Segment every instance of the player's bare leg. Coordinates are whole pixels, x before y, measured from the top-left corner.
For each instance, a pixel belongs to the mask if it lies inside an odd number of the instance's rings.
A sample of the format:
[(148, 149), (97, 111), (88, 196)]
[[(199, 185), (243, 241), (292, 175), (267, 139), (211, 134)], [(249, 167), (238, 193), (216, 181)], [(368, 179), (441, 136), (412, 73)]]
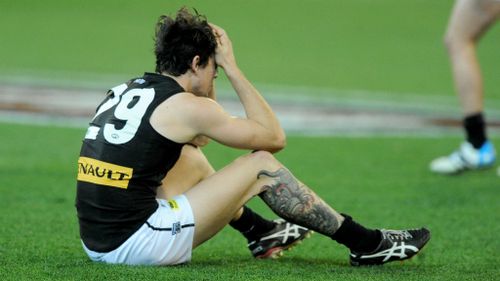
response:
[[(277, 165), (276, 161), (266, 161), (266, 159), (275, 159), (266, 152), (259, 152), (243, 156), (224, 168), (199, 183), (185, 193), (193, 209), (196, 223), (195, 238), (194, 245), (197, 246), (211, 237), (226, 225), (234, 216), (246, 202), (259, 193), (263, 185), (271, 180), (268, 178), (257, 179), (257, 167), (267, 162), (271, 165)], [(257, 183), (261, 184), (259, 188)]]
[[(202, 181), (205, 185), (209, 176), (214, 175), (215, 171), (199, 148), (195, 148), (191, 146), (185, 146), (182, 151), (182, 155), (174, 166), (165, 178), (159, 194), (159, 198), (170, 198), (179, 194), (185, 193)], [(282, 177), (277, 180), (279, 181), (291, 180), (284, 175), (291, 177), (290, 173), (282, 168), (275, 173), (264, 170), (258, 170), (257, 166), (247, 172), (249, 172), (256, 176), (249, 178), (249, 183), (246, 185), (259, 185), (255, 182), (268, 181), (274, 177)], [(321, 204), (317, 205), (327, 209), (318, 213), (323, 213), (328, 212), (334, 214), (335, 219), (331, 224), (334, 229), (330, 230), (329, 233), (333, 234), (338, 227), (339, 222), (343, 221), (343, 217), (319, 199)], [(250, 161), (245, 160), (248, 158), (261, 160), (260, 154), (268, 155), (264, 151), (242, 157), (245, 161), (239, 160), (233, 164), (238, 167), (242, 161), (246, 166)], [(302, 211), (292, 207), (291, 212), (277, 213), (283, 218), (288, 219), (297, 220), (296, 213)], [(238, 218), (242, 212), (242, 208), (240, 208), (232, 213), (231, 219)], [(234, 175), (230, 178), (235, 178), (235, 184), (240, 185), (240, 176)], [(241, 206), (252, 197), (260, 192), (251, 192), (250, 197), (240, 204)], [(274, 163), (275, 168), (279, 167), (278, 162), (271, 156), (273, 160), (268, 163)], [(311, 199), (318, 196), (314, 195), (309, 195)], [(229, 185), (221, 183), (222, 188)], [(282, 199), (289, 199), (285, 194)], [(247, 171), (238, 171), (238, 175), (242, 172), (246, 173)], [(266, 185), (260, 184), (261, 189)], [(325, 221), (324, 225), (331, 225)], [(218, 178), (223, 176), (217, 173)], [(296, 189), (300, 187), (291, 185)], [(304, 218), (303, 224), (308, 218)], [(257, 179), (257, 176), (263, 179)]]
[(445, 43), (447, 47), (451, 61), (453, 74), (455, 85), (462, 107), (465, 116), (478, 113), (483, 111), (483, 86), (480, 69), (476, 52), (476, 45), (479, 39), (488, 28), (497, 20), (500, 15), (500, 1), (490, 0), (458, 0), (454, 6), (445, 37)]
[[(253, 196), (260, 195), (266, 204), (277, 214), (284, 219), (316, 231), (334, 239), (350, 248), (352, 252), (351, 261), (356, 260), (356, 265), (369, 264), (379, 264), (394, 260), (400, 260), (408, 258), (417, 253), (430, 238), (429, 232), (425, 229), (401, 231), (370, 230), (354, 222), (350, 216), (340, 214), (327, 204), (310, 189), (298, 180), (280, 163), (268, 152), (257, 152), (249, 155), (243, 156), (186, 192), (188, 199), (192, 206), (197, 226), (195, 230), (194, 247), (198, 246), (219, 231), (224, 225), (228, 223), (234, 213)], [(385, 254), (389, 249), (398, 250), (399, 255)], [(411, 245), (405, 248), (404, 244)]]
[(486, 130), (486, 124), (483, 114), (483, 85), (480, 68), (476, 52), (477, 43), (486, 30), (500, 17), (500, 1), (494, 0), (457, 0), (453, 9), (445, 36), (445, 42), (450, 57), (455, 87), (459, 98), (464, 116), (463, 124), (466, 134), (466, 139), (458, 150), (449, 155), (437, 158), (431, 162), (430, 167), (431, 171), (443, 174), (456, 174), (466, 170), (471, 170), (491, 167), (494, 163), (496, 154), (492, 143), (487, 139)]
[[(297, 243), (310, 235), (310, 231), (305, 228), (290, 223), (285, 221), (270, 221), (263, 218), (245, 206), (236, 211), (229, 225), (242, 233), (247, 239), (249, 244), (248, 247), (254, 257), (259, 258), (274, 258), (281, 255), (282, 251), (292, 247)], [(158, 198), (166, 199), (171, 198), (176, 195), (183, 194), (197, 184), (215, 173), (214, 169), (200, 148), (188, 145), (182, 149), (179, 159), (162, 182), (162, 186), (158, 190)]]
[(189, 145), (185, 145), (178, 160), (162, 181), (162, 186), (158, 190), (157, 197), (163, 199), (167, 199), (177, 195), (182, 194), (204, 179), (216, 172), (203, 153), (199, 148)]

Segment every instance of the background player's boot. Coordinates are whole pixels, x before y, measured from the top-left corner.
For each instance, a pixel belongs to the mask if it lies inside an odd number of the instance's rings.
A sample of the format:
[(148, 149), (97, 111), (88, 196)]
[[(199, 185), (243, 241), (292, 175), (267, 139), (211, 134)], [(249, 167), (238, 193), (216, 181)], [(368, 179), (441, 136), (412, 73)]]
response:
[(254, 257), (263, 259), (268, 258), (279, 258), (284, 250), (286, 250), (300, 243), (304, 239), (309, 237), (312, 233), (312, 231), (306, 228), (293, 224), (281, 219), (274, 220), (276, 224), (274, 228), (257, 239), (249, 242), (248, 246)]
[(465, 170), (469, 170), (480, 169), (490, 167), (494, 164), (496, 156), (495, 149), (490, 141), (486, 141), (480, 149), (476, 149), (468, 142), (463, 142), (458, 150), (448, 156), (440, 157), (432, 161), (430, 165), (430, 170), (433, 172), (443, 174), (455, 174)]
[(352, 266), (373, 265), (380, 265), (392, 261), (409, 259), (418, 253), (430, 239), (430, 231), (425, 228), (419, 228), (421, 229), (401, 230), (387, 230), (383, 229), (379, 231), (382, 233), (382, 239), (376, 250), (368, 253), (356, 253), (351, 251), (350, 258), (350, 262)]

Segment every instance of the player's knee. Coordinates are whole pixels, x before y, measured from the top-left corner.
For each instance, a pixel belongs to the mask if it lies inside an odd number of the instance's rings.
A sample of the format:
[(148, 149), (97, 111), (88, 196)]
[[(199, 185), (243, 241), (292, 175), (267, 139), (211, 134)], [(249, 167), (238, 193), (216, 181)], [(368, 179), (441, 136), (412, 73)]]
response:
[(256, 151), (246, 156), (248, 157), (248, 158), (252, 163), (256, 167), (263, 169), (271, 167), (275, 167), (279, 165), (279, 163), (272, 153), (265, 151)]
[(256, 158), (258, 159), (267, 160), (275, 159), (273, 154), (267, 151), (257, 150), (259, 151), (253, 151), (251, 155)]
[(473, 48), (475, 43), (474, 41), (476, 41), (471, 37), (465, 36), (464, 34), (460, 34), (456, 32), (448, 31), (445, 35), (443, 39), (443, 42), (447, 50), (450, 55), (458, 54), (471, 47)]

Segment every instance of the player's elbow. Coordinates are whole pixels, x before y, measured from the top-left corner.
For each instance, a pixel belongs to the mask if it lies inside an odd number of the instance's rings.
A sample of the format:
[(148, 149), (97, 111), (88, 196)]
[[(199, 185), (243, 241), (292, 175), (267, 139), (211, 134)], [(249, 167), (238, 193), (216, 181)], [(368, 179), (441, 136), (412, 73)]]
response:
[(280, 132), (280, 133), (276, 135), (272, 142), (272, 146), (270, 147), (269, 152), (274, 153), (278, 152), (285, 148), (287, 142), (286, 140), (286, 136), (284, 132)]
[(286, 136), (283, 130), (255, 130), (247, 137), (245, 143), (241, 148), (256, 150), (261, 150), (266, 151), (271, 153), (275, 153), (283, 149), (286, 145)]

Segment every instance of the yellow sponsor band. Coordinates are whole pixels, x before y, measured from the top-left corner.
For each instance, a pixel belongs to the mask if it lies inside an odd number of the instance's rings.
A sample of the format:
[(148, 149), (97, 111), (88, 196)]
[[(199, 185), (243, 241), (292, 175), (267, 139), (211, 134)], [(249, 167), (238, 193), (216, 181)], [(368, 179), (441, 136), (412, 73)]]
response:
[(132, 178), (133, 170), (134, 169), (126, 167), (113, 164), (91, 158), (85, 157), (80, 157), (78, 160), (78, 173), (77, 180), (82, 181), (119, 188), (128, 189), (129, 180)]

